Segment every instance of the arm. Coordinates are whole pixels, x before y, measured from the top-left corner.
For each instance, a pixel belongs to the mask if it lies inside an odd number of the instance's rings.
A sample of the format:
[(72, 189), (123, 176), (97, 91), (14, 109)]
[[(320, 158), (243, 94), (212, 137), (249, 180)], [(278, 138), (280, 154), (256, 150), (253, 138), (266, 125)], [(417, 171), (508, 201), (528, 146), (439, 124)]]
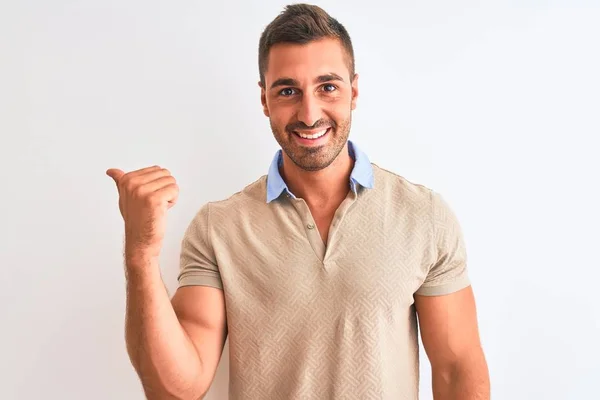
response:
[(133, 262), (128, 265), (126, 331), (127, 348), (131, 361), (139, 376), (146, 395), (148, 399), (198, 399), (203, 397), (208, 390), (216, 372), (227, 334), (223, 293), (221, 289), (205, 286), (191, 286), (178, 289), (171, 302), (160, 276), (160, 272), (157, 264), (140, 266)]
[(474, 296), (467, 271), (467, 254), (461, 227), (455, 213), (438, 193), (432, 193), (432, 255), (429, 259), (426, 279), (415, 294), (415, 306), (419, 322), (423, 344), (432, 368), (433, 393), (435, 400), (490, 400), (490, 387), (487, 364), (480, 344)]
[(168, 170), (155, 166), (127, 173), (113, 168), (106, 172), (115, 181), (119, 194), (119, 208), (125, 223), (125, 251), (127, 291), (126, 308), (126, 345), (131, 362), (139, 376), (148, 399), (199, 399), (205, 395), (214, 377), (226, 337), (225, 304), (221, 285), (214, 287), (217, 283), (218, 270), (214, 261), (207, 260), (201, 250), (193, 246), (197, 243), (204, 244), (203, 237), (196, 239), (193, 235), (204, 233), (204, 229), (196, 229), (199, 223), (192, 223), (183, 244), (182, 265), (187, 268), (201, 267), (208, 263), (214, 270), (208, 285), (198, 282), (192, 287), (180, 288), (171, 302), (161, 277), (158, 262), (165, 230), (167, 210), (176, 203), (178, 196), (178, 186)]
[(471, 285), (459, 291), (451, 294), (440, 296), (427, 296), (415, 295), (415, 302), (424, 349), (431, 363), (433, 394), (435, 400), (490, 400), (490, 386), (488, 368), (480, 342), (477, 321), (475, 301)]

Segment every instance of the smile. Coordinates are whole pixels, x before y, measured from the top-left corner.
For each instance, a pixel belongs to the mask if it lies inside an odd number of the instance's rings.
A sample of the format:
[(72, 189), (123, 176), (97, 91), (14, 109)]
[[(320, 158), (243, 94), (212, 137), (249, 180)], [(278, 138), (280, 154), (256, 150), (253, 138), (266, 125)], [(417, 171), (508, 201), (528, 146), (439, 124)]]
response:
[(325, 135), (330, 129), (329, 127), (325, 129), (311, 134), (307, 134), (295, 131), (294, 132), (296, 135), (304, 139), (313, 140), (317, 139)]

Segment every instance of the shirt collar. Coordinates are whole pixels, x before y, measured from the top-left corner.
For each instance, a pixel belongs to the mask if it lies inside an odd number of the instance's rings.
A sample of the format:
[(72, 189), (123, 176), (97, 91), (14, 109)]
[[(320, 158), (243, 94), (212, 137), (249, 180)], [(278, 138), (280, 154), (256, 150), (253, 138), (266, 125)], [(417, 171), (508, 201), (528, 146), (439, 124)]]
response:
[[(374, 183), (372, 166), (366, 154), (359, 149), (352, 141), (348, 140), (348, 147), (350, 156), (356, 161), (350, 176), (350, 180), (349, 184), (352, 191), (356, 193), (357, 189), (356, 185), (358, 184), (366, 188), (372, 188)], [(274, 156), (269, 169), (267, 177), (267, 203), (279, 197), (284, 191), (293, 198), (295, 198), (280, 175), (279, 168), (283, 164), (282, 151), (280, 148)]]

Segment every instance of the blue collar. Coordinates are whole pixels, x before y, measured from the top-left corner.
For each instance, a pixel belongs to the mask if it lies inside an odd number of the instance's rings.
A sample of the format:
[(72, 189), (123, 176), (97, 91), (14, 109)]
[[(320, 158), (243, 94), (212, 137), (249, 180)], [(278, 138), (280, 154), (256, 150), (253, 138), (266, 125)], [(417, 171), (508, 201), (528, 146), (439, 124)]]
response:
[[(368, 158), (352, 141), (348, 140), (348, 147), (350, 156), (355, 160), (355, 164), (350, 176), (350, 187), (356, 194), (356, 183), (366, 188), (372, 188), (374, 183), (372, 166)], [(278, 197), (284, 192), (295, 198), (280, 175), (279, 168), (283, 164), (282, 151), (280, 148), (276, 153), (270, 166), (267, 178), (267, 204)]]

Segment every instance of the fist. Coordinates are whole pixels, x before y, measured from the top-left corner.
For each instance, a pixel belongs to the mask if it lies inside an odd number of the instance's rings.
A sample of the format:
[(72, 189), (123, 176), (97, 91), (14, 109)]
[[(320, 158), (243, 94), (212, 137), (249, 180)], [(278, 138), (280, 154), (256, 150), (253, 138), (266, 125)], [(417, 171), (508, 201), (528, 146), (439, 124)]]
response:
[(167, 210), (176, 203), (179, 191), (176, 181), (169, 171), (158, 166), (154, 166), (126, 173), (118, 169), (109, 169), (105, 173), (112, 178), (116, 184), (119, 196), (119, 208), (125, 224), (125, 246), (126, 256), (158, 257), (160, 252), (165, 232)]

